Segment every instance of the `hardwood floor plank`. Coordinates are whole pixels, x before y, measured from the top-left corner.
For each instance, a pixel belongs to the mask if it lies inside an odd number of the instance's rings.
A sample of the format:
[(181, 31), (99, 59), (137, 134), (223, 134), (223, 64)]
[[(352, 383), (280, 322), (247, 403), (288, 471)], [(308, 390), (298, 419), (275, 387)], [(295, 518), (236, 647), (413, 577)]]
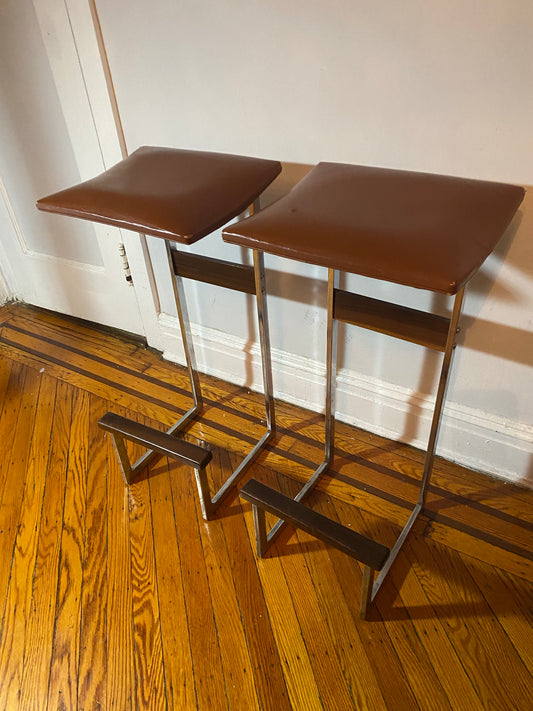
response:
[[(329, 628), (332, 644), (336, 651), (346, 679), (349, 684), (354, 701), (354, 708), (375, 710), (387, 708), (381, 689), (360, 636), (358, 626), (345, 600), (331, 561), (328, 548), (303, 531), (297, 530), (295, 534), (309, 569), (321, 610), (321, 615), (325, 620)], [(321, 511), (328, 510), (326, 505)]]
[(533, 581), (533, 561), (507, 549), (504, 541), (499, 545), (495, 545), (481, 538), (482, 532), (477, 536), (468, 531), (464, 531), (439, 522), (430, 521), (427, 526), (426, 531), (429, 538), (435, 542), (442, 544), (468, 556), (490, 563), (512, 574), (523, 578), (529, 581)]
[[(360, 565), (302, 532), (284, 531), (268, 557), (257, 561), (251, 507), (232, 491), (210, 523), (201, 519), (193, 470), (161, 458), (140, 474), (133, 487), (125, 487), (110, 440), (96, 424), (106, 410), (164, 429), (191, 405), (187, 370), (166, 362), (135, 340), (16, 303), (0, 313), (0, 508), (0, 709), (16, 710), (174, 708), (186, 711), (330, 709), (509, 709), (532, 707), (533, 669), (533, 492), (436, 458), (426, 512), (415, 525), (386, 580), (367, 621), (359, 620)], [(334, 464), (308, 499), (313, 508), (390, 546), (407, 517), (418, 490), (423, 452), (338, 422)], [(263, 396), (204, 375), (205, 416), (190, 424), (185, 439), (204, 439), (216, 449), (208, 477), (217, 487), (264, 431)], [(277, 402), (278, 432), (247, 473), (293, 496), (323, 456), (323, 416)], [(127, 443), (133, 460), (142, 448)], [(52, 414), (51, 393), (57, 392)]]
[(84, 538), (85, 528), (87, 462), (87, 452), (89, 425), (89, 398), (86, 392), (75, 391), (73, 399), (73, 411), (69, 442), (68, 465), (61, 543), (61, 556), (56, 603), (56, 616), (48, 698), (48, 706), (52, 708), (65, 709), (76, 708), (78, 703), (78, 679), (81, 602), (81, 593), (85, 542)]
[[(427, 645), (425, 636), (419, 635), (419, 631), (403, 605), (399, 604), (399, 596), (398, 585), (403, 583), (403, 579), (398, 580), (393, 574), (395, 570), (394, 565), (374, 603), (374, 609), (370, 612), (374, 620), (379, 613), (386, 630), (396, 650), (405, 675), (408, 680), (416, 698), (426, 697), (431, 698), (435, 708), (454, 708), (446, 692), (443, 679), (435, 667), (435, 662), (439, 665), (440, 661), (433, 652), (432, 645)], [(335, 501), (335, 507), (339, 512), (339, 518), (347, 525), (358, 531), (392, 547), (400, 530), (375, 516), (371, 518), (355, 509)]]
[(48, 702), (48, 690), (53, 647), (55, 620), (55, 603), (61, 551), (61, 537), (64, 509), (72, 409), (73, 390), (68, 384), (57, 382), (56, 403), (51, 435), (50, 450), (38, 537), (36, 544), (36, 555), (32, 589), (32, 602), (28, 617), (20, 693), (20, 710), (31, 709), (37, 711), (46, 711)]
[(12, 360), (8, 358), (0, 358), (0, 412), (2, 411), (10, 378), (12, 368), (14, 364)]
[[(430, 663), (435, 670), (452, 709), (464, 707), (472, 711), (483, 708), (481, 701), (476, 693), (456, 651), (449, 642), (444, 628), (436, 611), (421, 584), (406, 552), (401, 550), (389, 573), (390, 579), (398, 592), (398, 599), (402, 607), (402, 614), (409, 618), (418, 637), (425, 649)], [(388, 545), (393, 546), (398, 533), (387, 522), (379, 521), (367, 514), (362, 514), (361, 519), (367, 526), (379, 528), (383, 533)], [(419, 537), (416, 542), (420, 545), (436, 546), (433, 542)], [(387, 579), (383, 585), (389, 584)]]
[[(353, 502), (368, 511), (375, 510), (375, 504), (369, 498), (373, 493), (389, 502), (384, 504), (383, 516), (398, 523), (402, 520), (403, 510), (408, 512), (416, 500), (418, 494), (420, 469), (415, 477), (404, 472), (397, 476), (396, 467), (392, 468), (392, 462), (387, 460), (387, 465), (380, 464), (381, 455), (372, 457), (371, 461), (360, 459), (353, 460), (345, 458), (344, 453), (339, 450), (332, 467), (328, 472), (333, 478), (327, 488), (337, 498)], [(487, 541), (502, 541), (511, 552), (520, 549), (522, 556), (529, 554), (533, 561), (533, 527), (525, 520), (507, 511), (501, 496), (495, 505), (489, 505), (477, 500), (470, 501), (460, 494), (433, 485), (430, 489), (426, 508), (427, 514), (438, 526), (442, 523), (448, 526), (455, 526), (465, 532), (471, 531), (482, 532)], [(293, 447), (292, 452), (302, 451), (300, 445)], [(439, 480), (437, 475), (432, 480)]]
[[(394, 467), (390, 466), (385, 467), (384, 471), (391, 473), (396, 467), (399, 470), (396, 473), (398, 478), (405, 478), (408, 480), (412, 480), (413, 484), (416, 484), (417, 479), (416, 472), (416, 466), (410, 460), (406, 460), (407, 464), (398, 467), (396, 463)], [(195, 434), (205, 437), (220, 444), (220, 436), (222, 434), (215, 429), (214, 431), (213, 428), (209, 428), (208, 423), (203, 424), (199, 422), (197, 426), (195, 424), (196, 430)], [(533, 536), (533, 529), (530, 531), (521, 529), (513, 533), (513, 528), (511, 524), (508, 528), (510, 534), (506, 537), (510, 540), (508, 542), (511, 552), (513, 544), (516, 546), (519, 541), (523, 540), (522, 534), (526, 535)], [(151, 417), (156, 416), (163, 421), (172, 421), (173, 417), (169, 417), (167, 414), (163, 413), (163, 415), (159, 409), (159, 415), (154, 409), (146, 410), (144, 405), (142, 405), (143, 412)], [(484, 522), (481, 520), (479, 523), (480, 528), (486, 532), (486, 535), (493, 535), (490, 533), (493, 523), (490, 517)], [(276, 460), (276, 455), (273, 453), (268, 455), (266, 459), (270, 465), (278, 467), (280, 462), (284, 459), (279, 457)], [(383, 468), (384, 465), (379, 464), (377, 460), (372, 466), (372, 469), (367, 470), (373, 475), (376, 471), (375, 467), (378, 467), (378, 474), (379, 472), (379, 467)], [(499, 508), (490, 509), (490, 507), (487, 507), (489, 512), (497, 513), (501, 516), (502, 514), (500, 505)], [(242, 406), (245, 400), (236, 400), (235, 406)], [(391, 511), (383, 511), (383, 515), (391, 519)], [(463, 505), (456, 507), (460, 517), (463, 510)], [(467, 520), (470, 521), (472, 517), (472, 511), (469, 509), (466, 521)], [(412, 485), (406, 480), (405, 486), (407, 487), (406, 491), (408, 492)], [(235, 431), (239, 431), (242, 430), (242, 426), (235, 425)], [(333, 492), (338, 496), (342, 496), (342, 484), (341, 486), (341, 491)], [(360, 489), (369, 486), (363, 482), (359, 485)], [(400, 510), (398, 513), (397, 520), (399, 521), (401, 517), (402, 512)], [(357, 440), (352, 437), (347, 441), (352, 443)], [(165, 364), (168, 372), (171, 372), (171, 368), (169, 368), (168, 364)], [(242, 448), (241, 446), (241, 450), (243, 454), (246, 452), (246, 447)], [(306, 474), (301, 475), (298, 471), (297, 475), (305, 478)], [(319, 432), (321, 428), (317, 425), (312, 425), (317, 428)], [(478, 502), (478, 506), (485, 506), (485, 504)], [(132, 405), (131, 401), (126, 403), (129, 407)], [(293, 454), (296, 450), (296, 447), (292, 447)], [(183, 407), (185, 408), (187, 403), (184, 400)], [(516, 568), (512, 568), (512, 572), (517, 572)], [(175, 410), (176, 408), (175, 403), (171, 405)], [(359, 470), (361, 471), (365, 471), (365, 466)], [(383, 457), (383, 451), (378, 455)], [(384, 450), (386, 455), (389, 456), (386, 450)], [(461, 521), (459, 521), (457, 525), (461, 525)], [(430, 496), (430, 507), (432, 503)], [(167, 407), (171, 406), (167, 402)], [(178, 412), (181, 412), (180, 408), (178, 408)], [(250, 441), (254, 440), (251, 436)], [(437, 514), (441, 517), (442, 517), (442, 514)], [(394, 512), (393, 510), (392, 515), (394, 517)], [(444, 522), (449, 523), (449, 521), (447, 520)], [(237, 417), (233, 419), (237, 421)], [(152, 403), (153, 408), (155, 403)], [(238, 444), (236, 449), (239, 449)], [(241, 407), (242, 410), (246, 408)], [(435, 475), (439, 473), (436, 471)], [(473, 513), (477, 516), (476, 512)], [(436, 470), (439, 468), (436, 466)], [(437, 525), (440, 523), (437, 521)], [(502, 504), (501, 500), (499, 503)], [(469, 525), (470, 529), (472, 527)], [(220, 424), (217, 426), (220, 427)], [(392, 443), (393, 445), (396, 443)], [(409, 474), (407, 475), (407, 471)], [(479, 514), (478, 517), (479, 520)]]
[[(14, 364), (9, 376), (3, 405), (0, 416), (0, 436), (5, 444), (0, 450), (0, 504), (2, 503), (4, 496), (6, 485), (10, 480), (13, 470), (11, 466), (11, 460), (14, 442), (13, 437), (21, 409), (22, 408), (24, 387), (27, 370), (21, 364)], [(3, 564), (7, 562), (0, 559)]]
[[(260, 708), (257, 696), (251, 662), (232, 576), (228, 552), (221, 522), (217, 516), (207, 523), (199, 520), (199, 527), (213, 609), (217, 626), (221, 657), (229, 708), (236, 711), (252, 711)], [(212, 469), (221, 466), (220, 458), (215, 455), (210, 465)], [(213, 478), (219, 480), (227, 477), (227, 471)], [(221, 511), (219, 516), (225, 515)]]
[(40, 522), (48, 461), (50, 436), (54, 412), (56, 389), (56, 381), (43, 376), (41, 380), (35, 416), (35, 426), (32, 434), (23, 497), (21, 504), (21, 515), (18, 523), (12, 562), (10, 581), (0, 636), (0, 668), (2, 672), (2, 682), (0, 686), (0, 708), (5, 709), (17, 708), (27, 640), (28, 619), (31, 606), (36, 543)]
[(89, 400), (89, 425), (88, 440), (85, 533), (85, 554), (84, 558), (81, 604), (80, 647), (78, 681), (78, 702), (80, 711), (98, 708), (103, 710), (106, 706), (107, 686), (107, 622), (108, 614), (106, 593), (108, 585), (107, 576), (108, 538), (106, 510), (108, 506), (107, 489), (107, 454), (103, 431), (99, 429), (97, 422), (107, 409), (107, 403), (90, 395)]
[(290, 552), (286, 550), (287, 543), (272, 553), (279, 555), (280, 549), (282, 554), (280, 560), (296, 613), (312, 666), (315, 679), (325, 708), (331, 708), (337, 705), (341, 708), (362, 708), (355, 705), (351, 689), (347, 682), (331, 636), (320, 607), (314, 583), (295, 535), (289, 544)]
[(165, 661), (165, 673), (166, 691), (169, 709), (179, 709), (185, 711), (195, 711), (197, 706), (186, 603), (184, 594), (181, 558), (175, 526), (175, 510), (166, 457), (152, 467), (148, 482), (149, 484), (155, 556), (156, 578), (159, 599), (162, 648)]
[[(329, 548), (328, 554), (347, 608), (351, 614), (361, 640), (362, 645), (388, 708), (408, 711), (418, 707), (414, 692), (409, 682), (409, 677), (404, 671), (400, 657), (393, 640), (389, 635), (378, 612), (372, 607), (369, 622), (361, 622), (359, 618), (359, 606), (362, 575), (360, 568), (356, 562), (337, 549)], [(314, 509), (346, 525), (354, 526), (354, 519), (345, 512), (346, 505), (337, 501), (327, 504), (325, 495), (316, 493), (312, 496), (311, 501)], [(357, 530), (363, 533), (363, 527), (357, 522)], [(372, 531), (364, 530), (367, 535)]]
[(533, 587), (531, 583), (510, 575), (501, 569), (471, 559), (467, 561), (468, 569), (492, 611), (499, 621), (517, 652), (531, 674), (533, 666)]
[[(249, 654), (259, 702), (261, 709), (276, 709), (276, 711), (287, 711), (291, 709), (279, 653), (277, 649), (261, 584), (256, 567), (254, 553), (242, 515), (241, 505), (238, 497), (234, 497), (226, 506), (221, 508), (219, 516), (228, 552), (229, 562)], [(237, 458), (219, 449), (216, 454), (221, 461), (224, 469), (234, 469), (237, 464)]]
[[(108, 506), (106, 513), (108, 537), (107, 546), (107, 627), (106, 631), (107, 645), (107, 663), (106, 708), (110, 711), (116, 709), (133, 710), (135, 706), (135, 673), (134, 666), (135, 652), (134, 648), (132, 586), (129, 532), (129, 492), (123, 481), (110, 437), (105, 435), (104, 440), (106, 444)], [(123, 410), (118, 414), (126, 414)]]
[[(424, 635), (419, 635), (419, 631), (404, 606), (399, 603), (399, 588), (403, 583), (403, 578), (398, 578), (398, 569), (393, 567), (374, 603), (382, 618), (386, 629), (393, 642), (406, 675), (417, 699), (424, 696), (431, 699), (436, 708), (453, 708), (452, 701), (447, 695), (445, 687), (446, 682), (440, 673), (442, 661)], [(349, 510), (345, 508), (341, 515), (351, 521), (354, 529), (361, 530), (361, 526), (368, 531), (377, 528), (380, 533), (380, 540), (390, 547), (394, 546), (399, 530), (373, 516), (373, 520), (354, 509)], [(376, 534), (371, 533), (371, 537), (375, 538)], [(449, 645), (446, 653), (449, 657)], [(444, 640), (444, 648), (448, 642)], [(453, 667), (452, 661), (449, 666)]]
[(13, 369), (3, 412), (6, 416), (4, 424), (3, 417), (0, 433), (7, 445), (2, 451), (0, 462), (0, 484), (1, 488), (0, 515), (0, 614), (4, 617), (9, 580), (11, 573), (18, 522), (20, 521), (25, 479), (21, 474), (27, 470), (31, 439), (34, 427), (36, 407), (41, 377), (35, 371), (23, 369)]
[(125, 366), (116, 355), (114, 360), (96, 355), (89, 355), (79, 347), (68, 347), (60, 342), (53, 342), (37, 337), (29, 331), (20, 329), (10, 330), (8, 339), (4, 328), (3, 337), (4, 342), (8, 341), (27, 353), (31, 356), (38, 351), (40, 357), (52, 366), (68, 369), (79, 374), (80, 378), (91, 376), (112, 388), (118, 385), (122, 385), (124, 391), (157, 399), (163, 405), (174, 403), (175, 395), (166, 387), (164, 381), (148, 380), (136, 370)]
[(522, 661), (476, 585), (460, 555), (451, 549), (438, 546), (416, 546), (416, 554), (413, 550), (417, 534), (413, 538), (408, 537), (405, 546), (413, 567), (422, 585), (430, 597), (449, 638), (461, 659), (465, 669), (486, 708), (510, 709), (533, 707), (533, 695), (531, 679)]
[(129, 486), (130, 516), (130, 538), (132, 593), (135, 655), (136, 693), (136, 708), (167, 709), (167, 704), (162, 651), (159, 604), (156, 581), (155, 560), (153, 547), (152, 520), (148, 483), (142, 480)]
[[(83, 333), (87, 334), (87, 348), (94, 353), (100, 355), (107, 345), (101, 346), (113, 340), (107, 329), (102, 333), (93, 326), (76, 320), (63, 317), (27, 306), (17, 305), (18, 310), (24, 315), (17, 315), (17, 310), (8, 318), (8, 323), (23, 328), (37, 335), (41, 332), (49, 338), (47, 322), (52, 321), (58, 338), (62, 338), (64, 342), (76, 346)], [(375, 434), (354, 429), (338, 422), (338, 442), (340, 449), (350, 452), (352, 447), (366, 459), (373, 458), (380, 451), (393, 455), (393, 460), (400, 462), (398, 472), (405, 474), (407, 469), (400, 463), (405, 460), (407, 467), (412, 466), (414, 462), (423, 463), (423, 452), (398, 442), (393, 442)], [(120, 359), (125, 358), (130, 364), (137, 362), (142, 372), (141, 363), (148, 362), (158, 371), (160, 379), (172, 382), (176, 378), (180, 381), (183, 388), (188, 389), (187, 371), (162, 360), (159, 356), (141, 348), (137, 340), (125, 337), (115, 337), (115, 352), (122, 348)], [(479, 489), (486, 488), (487, 477), (447, 462), (437, 457), (435, 468), (435, 474), (446, 472), (446, 476), (454, 477), (464, 486), (470, 487), (470, 491), (473, 497), (475, 486)], [(279, 419), (280, 426), (292, 428), (295, 420), (302, 423), (302, 411), (285, 403), (278, 403)], [(520, 491), (529, 503), (529, 510), (533, 513), (533, 492), (513, 485), (507, 482), (500, 482), (502, 491)], [(316, 430), (313, 437), (317, 442), (323, 438), (321, 422), (322, 418), (314, 413), (306, 413), (305, 416)], [(220, 391), (228, 385), (207, 376), (203, 376), (209, 389), (211, 383), (219, 383), (213, 393), (216, 403), (224, 398)], [(244, 401), (256, 402), (255, 408), (262, 409), (262, 396), (248, 394)], [(305, 421), (297, 429), (303, 432)], [(110, 345), (106, 352), (112, 353), (113, 349)], [(496, 488), (490, 487), (491, 492), (496, 492)], [(346, 438), (346, 446), (342, 441)]]
[[(399, 613), (399, 620), (386, 611), (383, 620), (385, 627), (399, 657), (404, 673), (407, 677), (419, 706), (422, 699), (430, 699), (434, 709), (448, 709), (452, 708), (441, 681), (432, 665), (425, 648), (416, 633), (410, 620), (406, 619)], [(381, 605), (386, 605), (389, 611), (392, 607), (392, 601), (397, 598), (397, 592), (390, 582), (381, 594), (381, 600), (376, 602), (383, 617)]]
[[(281, 658), (287, 687), (293, 708), (324, 711), (319, 689), (314, 674), (313, 667), (300, 626), (277, 550), (273, 555), (263, 559), (257, 559), (257, 567), (261, 580), (274, 634)], [(250, 505), (244, 505), (243, 510), (250, 540), (254, 540), (255, 534)]]
[(197, 509), (197, 492), (192, 480), (190, 468), (173, 462), (169, 462), (169, 470), (173, 496), (175, 515), (176, 534), (179, 545), (181, 567), (189, 628), (189, 634), (195, 680), (198, 709), (202, 711), (220, 711), (228, 709), (228, 706), (218, 634), (211, 598), (199, 526), (204, 525), (198, 518)]
[(78, 319), (25, 305), (23, 314), (15, 312), (9, 320), (9, 326), (18, 328), (35, 333), (42, 337), (57, 341), (80, 348), (89, 353), (104, 354), (114, 357), (125, 357), (134, 356), (138, 363), (143, 363), (143, 356), (148, 364), (154, 356), (146, 349), (144, 339), (130, 334), (84, 322)]

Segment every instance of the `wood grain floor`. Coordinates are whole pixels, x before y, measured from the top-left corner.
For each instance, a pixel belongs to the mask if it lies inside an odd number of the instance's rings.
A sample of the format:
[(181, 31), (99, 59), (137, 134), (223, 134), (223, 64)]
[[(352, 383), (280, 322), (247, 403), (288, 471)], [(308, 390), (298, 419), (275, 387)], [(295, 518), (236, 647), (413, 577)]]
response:
[[(190, 406), (186, 374), (129, 339), (30, 307), (9, 305), (0, 314), (0, 711), (168, 709), (299, 711), (450, 709), (533, 709), (533, 493), (440, 460), (436, 462), (427, 511), (409, 537), (366, 623), (357, 619), (362, 574), (357, 562), (301, 533), (287, 530), (266, 559), (255, 559), (251, 508), (234, 494), (211, 523), (202, 521), (192, 471), (162, 458), (126, 490), (109, 439), (95, 423), (109, 409), (163, 429)], [(419, 451), (340, 424), (333, 468), (308, 501), (314, 508), (390, 546), (416, 498), (423, 460)], [(191, 427), (186, 438), (209, 443), (214, 455), (208, 471), (213, 483), (223, 480), (262, 431), (262, 399), (242, 389), (204, 376), (205, 416)], [(321, 417), (279, 402), (277, 438), (253, 468), (253, 476), (291, 493), (321, 459)]]

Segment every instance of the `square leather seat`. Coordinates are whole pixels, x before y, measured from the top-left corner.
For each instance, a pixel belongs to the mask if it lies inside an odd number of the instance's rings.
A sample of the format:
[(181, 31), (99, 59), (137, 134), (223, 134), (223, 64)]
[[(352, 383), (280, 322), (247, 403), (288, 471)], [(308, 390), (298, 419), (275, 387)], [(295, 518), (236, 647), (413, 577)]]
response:
[(241, 213), (253, 202), (281, 171), (280, 162), (226, 154), (157, 147), (141, 147), (121, 162), (94, 178), (39, 200), (36, 206), (41, 210), (103, 223), (188, 244), (194, 243)]
[(333, 163), (320, 163), (282, 199), (248, 219), (229, 226), (222, 233), (226, 241), (284, 257), (405, 285), (448, 294), (455, 294), (477, 270), (491, 252), (509, 224), (524, 195), (524, 188), (499, 183), (412, 172)]

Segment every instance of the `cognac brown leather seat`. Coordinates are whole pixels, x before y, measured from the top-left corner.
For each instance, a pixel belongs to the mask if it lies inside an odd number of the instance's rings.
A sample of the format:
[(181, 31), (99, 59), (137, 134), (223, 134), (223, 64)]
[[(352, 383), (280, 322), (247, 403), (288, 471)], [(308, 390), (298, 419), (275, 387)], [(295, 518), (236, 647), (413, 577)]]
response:
[(225, 154), (156, 147), (141, 147), (128, 157), (99, 176), (39, 200), (36, 206), (41, 210), (67, 215), (137, 231), (183, 243), (191, 244), (215, 230), (245, 210), (280, 173), (281, 165), (276, 161)]
[(412, 172), (321, 162), (285, 197), (249, 219), (225, 228), (223, 238), (227, 241), (276, 255), (370, 277), (447, 294), (455, 294), (476, 271), (491, 252), (507, 227), (524, 196), (523, 188), (499, 183)]

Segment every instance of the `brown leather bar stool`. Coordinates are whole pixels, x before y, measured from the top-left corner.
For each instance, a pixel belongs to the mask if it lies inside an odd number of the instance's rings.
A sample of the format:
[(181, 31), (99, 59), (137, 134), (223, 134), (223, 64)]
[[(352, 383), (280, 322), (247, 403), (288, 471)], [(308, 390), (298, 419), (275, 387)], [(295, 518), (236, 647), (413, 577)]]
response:
[[(503, 184), (435, 175), (341, 164), (320, 163), (287, 196), (256, 215), (224, 230), (223, 237), (226, 241), (276, 255), (328, 267), (326, 432), (324, 460), (293, 501), (251, 479), (243, 488), (240, 494), (253, 503), (258, 553), (263, 555), (284, 522), (289, 521), (362, 561), (365, 566), (360, 613), (365, 618), (369, 603), (374, 599), (414, 522), (424, 507), (432, 469), (439, 426), (464, 293), (465, 286), (494, 248), (525, 196), (523, 188)], [(310, 511), (300, 503), (330, 463), (334, 445), (335, 382), (338, 320), (416, 343), (444, 353), (418, 501), (391, 551), (383, 546)], [(339, 289), (339, 270), (455, 297), (450, 319), (348, 292)], [(265, 509), (281, 517), (268, 533), (265, 526)]]
[[(248, 209), (257, 209), (259, 196), (281, 171), (280, 162), (233, 155), (156, 147), (142, 147), (99, 176), (39, 200), (36, 206), (41, 210), (112, 225), (165, 239), (169, 266), (174, 276), (172, 281), (191, 385), (194, 404), (166, 434), (147, 428), (108, 412), (99, 424), (111, 433), (126, 485), (155, 457), (163, 453), (175, 456), (184, 451), (183, 458), (187, 460), (189, 449), (186, 442), (177, 443), (175, 435), (202, 411), (202, 398), (182, 280), (189, 278), (256, 295), (262, 357), (267, 431), (216, 493), (210, 496), (205, 469), (206, 460), (197, 460), (203, 465), (195, 467), (203, 515), (206, 519), (231, 489), (272, 435), (275, 426), (268, 326), (265, 296), (263, 254), (254, 252), (254, 267), (186, 253), (176, 249), (176, 243), (193, 244)], [(146, 444), (148, 451), (132, 465), (127, 456), (124, 439)]]

